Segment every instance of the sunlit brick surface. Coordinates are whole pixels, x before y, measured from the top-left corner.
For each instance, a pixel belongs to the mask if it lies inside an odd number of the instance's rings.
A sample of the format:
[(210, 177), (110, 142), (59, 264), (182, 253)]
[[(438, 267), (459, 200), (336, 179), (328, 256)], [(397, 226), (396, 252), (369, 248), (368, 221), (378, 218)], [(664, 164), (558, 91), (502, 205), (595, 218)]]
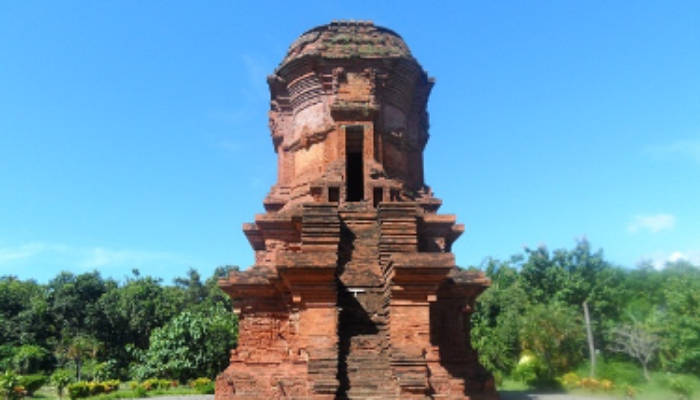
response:
[(240, 322), (239, 346), (232, 352), (230, 366), (217, 378), (216, 399), (497, 399), (491, 375), (480, 366), (476, 353), (471, 347), (469, 318), (476, 298), (490, 283), (480, 272), (464, 272), (457, 269), (451, 247), (464, 229), (453, 216), (436, 214), (441, 203), (424, 183), (422, 154), (428, 139), (427, 100), (433, 84), (401, 38), (393, 32), (366, 22), (336, 22), (307, 31), (293, 44), (283, 62), (268, 79), (271, 92), (270, 126), (273, 145), (278, 157), (278, 180), (264, 201), (265, 212), (243, 228), (256, 254), (256, 265), (221, 280), (219, 285), (232, 297)]

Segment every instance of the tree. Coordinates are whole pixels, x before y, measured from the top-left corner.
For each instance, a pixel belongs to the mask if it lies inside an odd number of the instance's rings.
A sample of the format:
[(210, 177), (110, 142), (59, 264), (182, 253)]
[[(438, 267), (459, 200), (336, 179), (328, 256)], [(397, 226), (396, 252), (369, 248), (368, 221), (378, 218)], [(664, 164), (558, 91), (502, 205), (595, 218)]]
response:
[(536, 249), (525, 248), (525, 252), (528, 258), (522, 266), (520, 272), (520, 276), (523, 281), (524, 287), (527, 288), (528, 296), (532, 303), (537, 303), (541, 304), (546, 303), (553, 299), (557, 294), (565, 286), (566, 280), (566, 271), (550, 257), (548, 249), (544, 246), (541, 246)]
[(67, 272), (61, 272), (57, 277), (50, 281), (47, 287), (48, 292), (49, 312), (53, 318), (55, 331), (60, 332), (62, 336), (75, 337), (89, 335), (99, 326), (96, 306), (99, 299), (117, 285), (113, 280), (104, 280), (98, 271), (93, 272), (77, 275)]
[(568, 370), (578, 364), (582, 358), (582, 351), (585, 347), (583, 325), (580, 315), (577, 309), (559, 302), (554, 302), (543, 304), (537, 304), (527, 309), (522, 317), (520, 336), (523, 350), (532, 351), (542, 363), (545, 369), (545, 378), (552, 378)]
[(104, 343), (104, 358), (117, 360), (120, 368), (124, 368), (133, 360), (131, 355), (125, 350), (128, 344), (140, 349), (148, 348), (150, 336), (154, 330), (164, 325), (180, 312), (184, 306), (178, 299), (174, 291), (162, 286), (160, 280), (150, 277), (137, 276), (128, 280), (121, 286), (117, 287), (101, 296), (96, 306), (100, 323), (98, 327), (94, 332), (97, 339)]
[(219, 279), (228, 277), (230, 272), (239, 270), (238, 266), (226, 265), (228, 266), (221, 266), (217, 267), (212, 275), (204, 283), (207, 293), (204, 302), (207, 308), (216, 305), (221, 306), (227, 310), (232, 312), (232, 303), (231, 299), (218, 285)]
[(42, 347), (34, 345), (23, 345), (17, 349), (11, 361), (16, 371), (24, 375), (38, 370), (40, 365), (44, 364), (45, 359), (49, 356), (49, 351), (48, 351)]
[(527, 297), (517, 271), (513, 265), (518, 260), (501, 261), (488, 258), (481, 267), (492, 281), (490, 288), (478, 298), (474, 313), (472, 317), (472, 345), (478, 352), (482, 365), (496, 375), (509, 375), (517, 363), (520, 352), (520, 343), (519, 334), (520, 316), (528, 305)]
[(209, 310), (196, 312), (184, 311), (163, 327), (154, 330), (150, 340), (150, 345), (147, 351), (139, 352), (140, 363), (133, 372), (138, 379), (153, 377), (173, 379), (184, 381), (198, 377), (213, 377), (225, 367), (230, 357), (230, 350), (235, 346), (237, 339), (237, 320), (235, 316), (219, 305)]
[(20, 383), (20, 376), (13, 371), (8, 370), (4, 372), (6, 373), (0, 375), (0, 394), (7, 400), (18, 400), (22, 398), (26, 393), (24, 389)]
[(71, 378), (69, 374), (64, 370), (57, 370), (52, 374), (50, 379), (51, 383), (55, 388), (60, 400), (62, 398), (64, 390), (71, 382)]
[(685, 261), (673, 263), (668, 263), (663, 273), (668, 276), (664, 284), (664, 302), (660, 308), (660, 325), (659, 336), (663, 338), (661, 345), (661, 359), (667, 369), (676, 372), (690, 373), (700, 375), (700, 269)]
[(183, 298), (184, 304), (193, 305), (202, 303), (206, 297), (207, 293), (206, 287), (204, 285), (201, 280), (201, 276), (195, 268), (190, 268), (187, 273), (187, 277), (184, 278), (180, 277), (175, 278), (173, 281), (176, 287), (181, 290)]
[(659, 344), (660, 338), (651, 332), (642, 324), (635, 321), (634, 323), (628, 323), (622, 324), (613, 329), (612, 350), (623, 353), (639, 361), (643, 368), (644, 376), (647, 381), (651, 380), (648, 370), (649, 363), (652, 361), (659, 348)]
[(46, 289), (32, 280), (22, 281), (12, 276), (5, 276), (0, 279), (0, 343), (13, 346), (30, 345), (36, 345), (47, 348), (47, 342), (51, 336)]
[(101, 347), (101, 343), (93, 337), (80, 335), (73, 337), (64, 337), (57, 349), (57, 353), (60, 357), (71, 361), (75, 364), (76, 372), (76, 380), (80, 382), (82, 375), (82, 367), (86, 359), (95, 359)]

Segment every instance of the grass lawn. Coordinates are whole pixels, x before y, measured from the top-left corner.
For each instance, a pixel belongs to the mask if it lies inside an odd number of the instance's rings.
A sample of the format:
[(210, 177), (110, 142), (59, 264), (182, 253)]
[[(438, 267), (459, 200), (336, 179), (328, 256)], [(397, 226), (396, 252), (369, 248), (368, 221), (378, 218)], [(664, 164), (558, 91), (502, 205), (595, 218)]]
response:
[[(582, 396), (589, 396), (599, 398), (622, 399), (649, 400), (700, 400), (700, 378), (688, 375), (674, 375), (662, 373), (654, 373), (652, 377), (651, 381), (638, 384), (633, 386), (634, 394), (632, 397), (628, 396), (624, 386), (615, 387), (612, 391), (594, 390), (575, 388), (564, 392)], [(523, 395), (527, 394), (548, 393), (547, 391), (540, 391), (529, 387), (523, 382), (506, 379), (498, 387), (499, 391), (510, 394), (522, 393)], [(681, 397), (678, 392), (684, 392), (687, 397)]]
[[(128, 383), (122, 383), (119, 390), (108, 394), (103, 394), (89, 398), (96, 400), (111, 400), (129, 398), (135, 398), (144, 397), (137, 394), (137, 393), (130, 389)], [(163, 390), (157, 389), (146, 392), (146, 397), (170, 396), (177, 395), (200, 395), (201, 393), (187, 386), (182, 386)], [(59, 400), (55, 387), (49, 386), (44, 386), (34, 394), (33, 399)], [(66, 388), (63, 395), (63, 400), (70, 400)]]
[[(609, 392), (601, 390), (594, 391), (586, 389), (577, 388), (565, 391), (572, 394), (600, 398), (646, 400), (674, 400), (679, 399), (700, 400), (700, 379), (687, 375), (672, 375), (661, 373), (652, 374), (652, 381), (633, 386), (636, 391), (633, 397), (626, 397), (625, 387), (617, 387)], [(524, 382), (506, 379), (498, 387), (499, 391), (511, 394), (523, 393), (523, 395), (528, 394), (547, 393), (547, 391), (541, 391), (528, 387)], [(90, 398), (96, 400), (113, 400), (127, 398), (139, 398), (138, 394), (129, 388), (129, 383), (122, 383), (119, 390), (112, 393), (97, 396)], [(188, 386), (181, 386), (164, 390), (153, 390), (146, 392), (146, 397), (153, 397), (173, 395), (196, 395), (201, 394)], [(36, 399), (59, 400), (58, 396), (54, 387), (50, 386), (44, 386), (32, 397)], [(673, 382), (681, 382), (686, 388), (686, 392), (690, 393), (690, 397), (679, 397), (678, 393), (672, 389)], [(67, 390), (65, 389), (63, 399), (68, 400)]]

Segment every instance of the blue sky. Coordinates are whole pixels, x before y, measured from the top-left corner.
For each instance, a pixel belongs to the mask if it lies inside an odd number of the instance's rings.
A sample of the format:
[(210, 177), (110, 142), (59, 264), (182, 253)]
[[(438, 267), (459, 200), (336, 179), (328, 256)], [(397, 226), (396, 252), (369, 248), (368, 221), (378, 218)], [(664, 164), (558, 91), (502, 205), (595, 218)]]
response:
[(276, 178), (276, 159), (267, 127), (268, 94), (265, 79), (282, 59), (289, 45), (305, 30), (338, 19), (370, 19), (401, 34), (422, 66), (438, 80), (430, 100), (431, 138), (425, 153), (426, 181), (444, 202), (442, 213), (455, 213), (467, 230), (454, 247), (459, 265), (477, 265), (487, 256), (506, 258), (526, 247), (571, 248), (584, 236), (613, 263), (633, 268), (640, 259), (665, 260), (683, 257), (700, 264), (700, 2), (525, 1), (396, 2), (138, 1), (90, 2), (0, 1), (0, 274), (47, 281), (63, 269), (77, 273), (94, 270), (119, 279), (135, 268), (168, 281), (194, 267), (206, 276), (218, 265), (251, 266), (254, 256), (240, 228), (262, 210), (262, 200)]

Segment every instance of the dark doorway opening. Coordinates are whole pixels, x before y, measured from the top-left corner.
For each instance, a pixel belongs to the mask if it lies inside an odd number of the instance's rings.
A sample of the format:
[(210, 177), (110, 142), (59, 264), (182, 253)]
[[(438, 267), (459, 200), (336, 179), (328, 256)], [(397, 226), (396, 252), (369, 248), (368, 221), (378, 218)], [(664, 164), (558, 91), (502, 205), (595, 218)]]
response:
[(379, 187), (375, 187), (373, 191), (373, 206), (376, 208), (383, 200), (383, 188)]
[(335, 203), (339, 202), (340, 194), (340, 188), (338, 187), (329, 187), (328, 190), (328, 201), (331, 202), (335, 202)]
[(363, 152), (364, 127), (360, 126), (346, 127), (346, 183), (347, 187), (346, 194), (346, 201), (351, 202), (361, 201), (364, 196)]

